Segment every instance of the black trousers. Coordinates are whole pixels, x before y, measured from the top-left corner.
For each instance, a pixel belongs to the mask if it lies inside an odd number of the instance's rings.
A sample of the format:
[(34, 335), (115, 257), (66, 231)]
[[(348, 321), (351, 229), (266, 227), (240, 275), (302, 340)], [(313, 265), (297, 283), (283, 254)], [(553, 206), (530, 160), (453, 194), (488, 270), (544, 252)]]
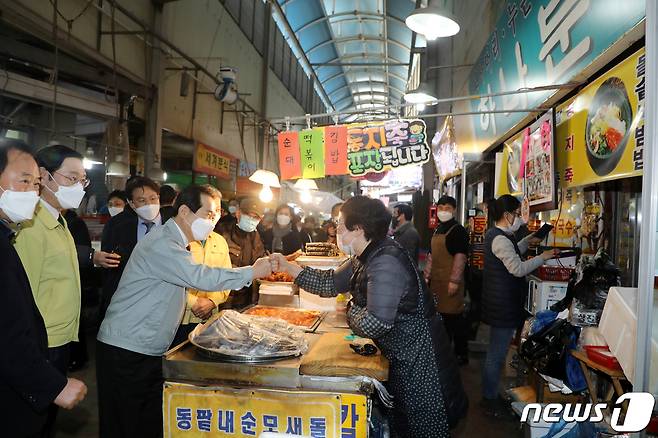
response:
[(100, 433), (100, 438), (159, 438), (163, 435), (162, 396), (164, 379), (162, 373), (162, 356), (148, 356), (106, 344), (98, 341), (96, 358)]
[[(48, 354), (50, 363), (65, 376), (68, 374), (68, 370), (71, 347), (71, 342), (62, 346), (56, 347), (48, 348)], [(44, 438), (49, 438), (55, 436), (55, 423), (59, 408), (55, 404), (51, 404), (48, 409), (47, 417), (41, 436)]]
[(442, 313), (441, 315), (443, 319), (446, 330), (454, 345), (454, 349), (456, 357), (468, 357), (468, 340), (469, 334), (468, 329), (468, 325), (463, 313), (457, 314), (452, 314)]

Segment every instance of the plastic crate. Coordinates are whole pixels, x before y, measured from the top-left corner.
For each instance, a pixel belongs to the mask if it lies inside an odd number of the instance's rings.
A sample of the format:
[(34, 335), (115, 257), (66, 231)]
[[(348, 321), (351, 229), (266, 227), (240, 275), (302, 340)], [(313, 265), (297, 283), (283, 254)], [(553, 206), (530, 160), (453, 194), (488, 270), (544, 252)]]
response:
[(574, 269), (566, 267), (556, 266), (548, 266), (544, 265), (544, 266), (539, 267), (535, 274), (542, 280), (547, 281), (555, 281), (562, 282), (569, 281), (574, 270)]

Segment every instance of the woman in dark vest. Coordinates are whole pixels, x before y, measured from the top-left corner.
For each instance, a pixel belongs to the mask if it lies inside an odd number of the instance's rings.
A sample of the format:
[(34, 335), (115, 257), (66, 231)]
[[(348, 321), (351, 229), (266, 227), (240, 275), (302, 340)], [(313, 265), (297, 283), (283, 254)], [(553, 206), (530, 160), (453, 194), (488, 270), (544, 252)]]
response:
[(392, 217), (381, 201), (361, 196), (351, 198), (342, 206), (337, 228), (338, 246), (351, 258), (334, 271), (321, 271), (288, 263), (284, 257), (273, 255), (274, 264), (291, 274), (301, 288), (324, 297), (331, 297), (349, 290), (353, 297), (348, 308), (347, 317), (350, 328), (359, 336), (372, 339), (390, 363), (388, 384), (395, 401), (391, 421), (393, 437), (449, 437), (449, 429), (466, 413), (468, 402), (462, 386), (457, 364), (441, 319), (435, 311), (431, 295), (409, 255), (398, 243), (385, 237)]
[(536, 257), (524, 262), (521, 257), (527, 250), (530, 243), (537, 243), (541, 240), (531, 235), (518, 242), (513, 235), (523, 223), (520, 212), (521, 204), (518, 199), (510, 195), (504, 195), (488, 204), (488, 213), (496, 225), (488, 230), (485, 236), (485, 253), (483, 278), (482, 321), (490, 326), (490, 339), (483, 374), (482, 394), (483, 398), (482, 404), (488, 414), (498, 416), (503, 415), (504, 406), (498, 396), (498, 389), (501, 371), (504, 364), (508, 349), (515, 333), (525, 319), (524, 303), (526, 291), (524, 277), (539, 267), (547, 260), (554, 256), (554, 251), (547, 251)]

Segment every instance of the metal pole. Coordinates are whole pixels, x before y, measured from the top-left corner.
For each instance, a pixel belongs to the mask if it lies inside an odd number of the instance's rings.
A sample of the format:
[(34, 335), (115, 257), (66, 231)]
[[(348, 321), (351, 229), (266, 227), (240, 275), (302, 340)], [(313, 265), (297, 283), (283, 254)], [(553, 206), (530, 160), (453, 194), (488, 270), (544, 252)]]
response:
[(466, 187), (467, 167), (468, 161), (464, 160), (462, 162), (461, 184), (460, 201), (460, 223), (464, 226), (466, 219)]
[[(581, 82), (568, 82), (568, 83), (521, 88), (516, 90), (494, 93), (475, 95), (469, 95), (438, 99), (435, 103), (458, 102), (456, 101), (472, 100), (484, 98), (511, 95), (525, 93), (554, 90), (572, 88), (574, 88), (582, 84)], [(309, 118), (313, 119), (345, 115), (358, 114), (368, 112), (361, 110), (355, 110), (351, 111), (338, 112), (327, 113), (311, 114)], [(417, 104), (399, 104), (397, 105), (385, 105), (381, 106), (381, 112), (390, 109), (399, 109), (411, 106), (415, 106)], [(269, 122), (273, 124), (278, 123), (285, 123), (287, 119), (290, 121), (305, 120), (307, 116), (300, 116), (284, 119), (276, 119)], [(511, 112), (530, 112), (527, 110), (500, 110), (504, 113)], [(473, 114), (480, 114), (480, 111)]]
[(658, 221), (658, 160), (656, 156), (656, 148), (658, 148), (658, 131), (655, 126), (658, 121), (658, 90), (655, 79), (658, 74), (658, 54), (656, 44), (658, 37), (658, 4), (654, 1), (646, 1), (646, 60), (645, 83), (646, 89), (645, 112), (645, 142), (643, 150), (643, 171), (641, 213), (640, 251), (637, 310), (637, 334), (633, 391), (648, 391), (650, 387), (650, 369), (653, 307), (656, 248), (655, 241), (656, 225)]

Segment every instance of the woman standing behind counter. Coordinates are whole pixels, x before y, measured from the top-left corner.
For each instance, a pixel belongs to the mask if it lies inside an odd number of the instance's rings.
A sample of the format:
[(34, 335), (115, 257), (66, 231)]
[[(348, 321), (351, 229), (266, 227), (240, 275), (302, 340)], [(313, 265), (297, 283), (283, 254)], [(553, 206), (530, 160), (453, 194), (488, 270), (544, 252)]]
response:
[(523, 225), (520, 212), (521, 204), (518, 199), (510, 195), (504, 195), (489, 203), (488, 212), (495, 222), (495, 226), (488, 230), (485, 236), (485, 253), (483, 277), (482, 321), (491, 326), (489, 344), (484, 367), (482, 391), (482, 406), (487, 414), (498, 417), (504, 415), (505, 409), (504, 402), (497, 397), (500, 376), (509, 346), (517, 329), (521, 326), (525, 318), (524, 302), (526, 294), (525, 276), (541, 266), (547, 260), (553, 258), (556, 252), (552, 250), (544, 252), (539, 256), (526, 261), (521, 260), (521, 255), (526, 253), (530, 243), (537, 244), (541, 240), (532, 234), (518, 242), (513, 234)]
[(392, 436), (409, 437), (449, 437), (449, 430), (466, 412), (468, 402), (462, 386), (456, 362), (441, 319), (436, 313), (432, 300), (413, 262), (401, 246), (385, 236), (392, 217), (381, 201), (361, 196), (350, 198), (342, 207), (337, 229), (338, 245), (351, 258), (336, 270), (322, 271), (299, 266), (276, 254), (272, 256), (274, 268), (288, 272), (295, 278), (295, 283), (307, 291), (325, 297), (332, 297), (348, 290), (353, 296), (347, 315), (350, 328), (359, 336), (372, 339), (390, 363), (388, 382), (394, 399), (392, 423)]

